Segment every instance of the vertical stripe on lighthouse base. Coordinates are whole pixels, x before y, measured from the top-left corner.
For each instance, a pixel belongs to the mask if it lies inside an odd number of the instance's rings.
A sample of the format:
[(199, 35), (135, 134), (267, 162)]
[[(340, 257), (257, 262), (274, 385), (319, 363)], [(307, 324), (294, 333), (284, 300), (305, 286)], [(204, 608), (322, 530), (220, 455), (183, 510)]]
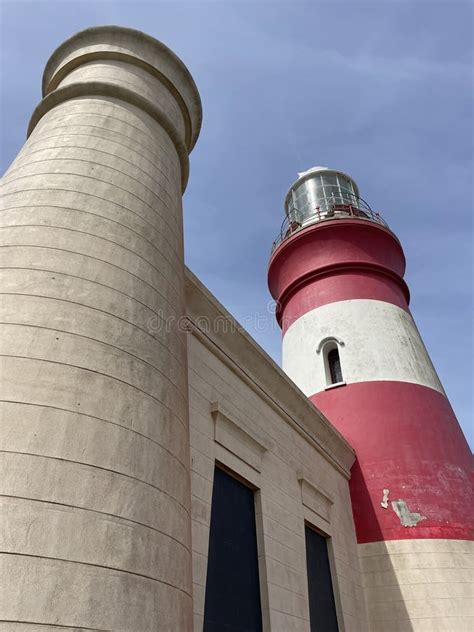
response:
[(310, 396), (328, 387), (322, 354), (317, 352), (320, 343), (327, 337), (334, 337), (341, 341), (339, 349), (343, 379), (347, 383), (383, 380), (409, 382), (430, 387), (444, 394), (443, 389), (410, 313), (393, 304), (367, 299), (356, 299), (327, 304), (304, 314), (289, 327), (283, 338), (282, 363), (284, 370), (306, 395)]

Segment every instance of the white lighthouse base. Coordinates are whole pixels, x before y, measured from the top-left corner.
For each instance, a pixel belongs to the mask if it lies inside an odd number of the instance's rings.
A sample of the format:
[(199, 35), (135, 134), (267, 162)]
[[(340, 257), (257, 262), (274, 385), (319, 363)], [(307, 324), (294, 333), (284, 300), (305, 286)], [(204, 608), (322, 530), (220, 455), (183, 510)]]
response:
[(473, 541), (438, 539), (409, 539), (403, 540), (358, 544), (363, 583), (371, 632), (469, 632), (474, 629), (474, 545)]

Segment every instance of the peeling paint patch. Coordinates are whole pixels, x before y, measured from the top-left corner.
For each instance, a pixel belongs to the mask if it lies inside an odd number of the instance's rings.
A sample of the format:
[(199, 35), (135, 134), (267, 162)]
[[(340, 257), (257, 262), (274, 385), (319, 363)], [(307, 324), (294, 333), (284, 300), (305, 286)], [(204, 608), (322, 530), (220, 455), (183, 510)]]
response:
[(380, 503), (382, 508), (387, 509), (388, 507), (388, 501), (389, 493), (389, 489), (383, 489), (383, 497), (381, 503)]
[(405, 527), (414, 527), (421, 521), (427, 518), (419, 513), (409, 511), (407, 504), (404, 500), (399, 499), (391, 503), (393, 511), (396, 513), (400, 520), (400, 523)]

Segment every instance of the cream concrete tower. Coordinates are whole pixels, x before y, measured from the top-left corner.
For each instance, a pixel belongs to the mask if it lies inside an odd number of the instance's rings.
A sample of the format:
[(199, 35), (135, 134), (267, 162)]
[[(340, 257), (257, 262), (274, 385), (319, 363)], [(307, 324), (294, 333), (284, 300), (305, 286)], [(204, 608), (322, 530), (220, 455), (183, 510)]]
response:
[(58, 48), (46, 66), (43, 84), (44, 97), (32, 116), (28, 140), (3, 179), (2, 246), (2, 300), (3, 410), (1, 491), (3, 508), (2, 577), (6, 579), (1, 605), (2, 629), (91, 629), (183, 631), (191, 629), (191, 586), (189, 456), (186, 350), (185, 336), (175, 327), (159, 327), (164, 319), (177, 319), (184, 313), (182, 205), (181, 198), (188, 176), (188, 156), (198, 136), (201, 119), (200, 97), (193, 80), (183, 63), (163, 44), (135, 30), (109, 26), (89, 29), (75, 35)]

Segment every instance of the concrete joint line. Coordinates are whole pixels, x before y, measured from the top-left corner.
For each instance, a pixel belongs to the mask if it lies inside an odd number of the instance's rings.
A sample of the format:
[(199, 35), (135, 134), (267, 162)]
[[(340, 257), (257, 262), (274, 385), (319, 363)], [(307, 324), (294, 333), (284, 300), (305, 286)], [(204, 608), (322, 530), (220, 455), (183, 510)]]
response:
[(72, 84), (67, 86), (61, 87), (44, 97), (33, 112), (27, 131), (27, 138), (31, 135), (41, 118), (52, 109), (68, 100), (83, 97), (106, 97), (119, 99), (141, 109), (150, 116), (166, 131), (174, 145), (181, 165), (181, 171), (182, 193), (185, 191), (189, 175), (189, 162), (188, 151), (185, 144), (180, 138), (176, 129), (167, 115), (145, 98), (126, 88), (105, 82), (93, 81)]

